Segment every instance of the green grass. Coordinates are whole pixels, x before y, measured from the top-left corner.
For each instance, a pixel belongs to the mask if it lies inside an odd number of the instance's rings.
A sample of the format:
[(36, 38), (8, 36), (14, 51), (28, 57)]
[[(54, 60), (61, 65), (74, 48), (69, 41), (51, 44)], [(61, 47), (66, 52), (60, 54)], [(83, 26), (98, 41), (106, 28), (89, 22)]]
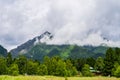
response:
[[(47, 76), (0, 76), (0, 80), (65, 80), (65, 78), (63, 77)], [(104, 77), (98, 76), (100, 77), (67, 77), (67, 80), (120, 80), (120, 78), (116, 78), (112, 77), (108, 78), (110, 77)]]

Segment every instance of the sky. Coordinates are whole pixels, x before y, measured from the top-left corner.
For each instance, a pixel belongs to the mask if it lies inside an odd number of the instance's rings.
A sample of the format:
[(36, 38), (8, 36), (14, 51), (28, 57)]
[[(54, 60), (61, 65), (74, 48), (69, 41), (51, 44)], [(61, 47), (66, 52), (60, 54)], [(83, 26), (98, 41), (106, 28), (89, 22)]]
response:
[(22, 44), (28, 40), (33, 38), (36, 36), (38, 36), (46, 31), (50, 32), (54, 35), (54, 39), (51, 41), (47, 43), (50, 44), (67, 44), (88, 45), (92, 45), (97, 46), (104, 43), (105, 44), (110, 45), (108, 46), (120, 47), (120, 0), (0, 0), (0, 45), (2, 45), (9, 50), (10, 50)]

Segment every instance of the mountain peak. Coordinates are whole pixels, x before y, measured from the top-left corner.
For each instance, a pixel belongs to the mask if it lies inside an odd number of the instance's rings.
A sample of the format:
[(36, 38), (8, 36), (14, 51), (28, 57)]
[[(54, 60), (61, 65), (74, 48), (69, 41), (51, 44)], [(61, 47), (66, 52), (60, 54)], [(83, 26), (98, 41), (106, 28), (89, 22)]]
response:
[(53, 35), (49, 32), (47, 31), (45, 32), (39, 36), (35, 38), (35, 40), (34, 44), (45, 43), (49, 41), (53, 38)]
[(47, 31), (46, 31), (42, 34), (48, 35), (52, 34), (51, 33)]
[(25, 54), (28, 50), (29, 52), (29, 48), (30, 49), (37, 44), (43, 43), (47, 43), (47, 41), (50, 41), (53, 37), (53, 36), (50, 32), (46, 31), (44, 33), (39, 36), (36, 37), (30, 40), (29, 40), (23, 44), (12, 50), (11, 51), (12, 55), (13, 53), (15, 57), (17, 54), (18, 53), (24, 53), (25, 51)]

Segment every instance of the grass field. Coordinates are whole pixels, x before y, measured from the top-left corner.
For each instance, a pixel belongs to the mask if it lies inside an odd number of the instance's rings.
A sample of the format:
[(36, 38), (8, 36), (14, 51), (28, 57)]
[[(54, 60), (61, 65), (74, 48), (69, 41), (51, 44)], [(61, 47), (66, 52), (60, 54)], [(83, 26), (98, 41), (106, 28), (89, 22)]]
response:
[[(66, 79), (64, 77), (60, 77), (50, 76), (14, 76), (16, 77), (12, 76), (0, 76), (0, 80), (64, 80)], [(112, 77), (111, 78), (107, 77), (103, 77), (99, 76), (101, 77), (67, 77), (67, 79), (66, 80), (120, 80), (120, 78), (116, 78)]]

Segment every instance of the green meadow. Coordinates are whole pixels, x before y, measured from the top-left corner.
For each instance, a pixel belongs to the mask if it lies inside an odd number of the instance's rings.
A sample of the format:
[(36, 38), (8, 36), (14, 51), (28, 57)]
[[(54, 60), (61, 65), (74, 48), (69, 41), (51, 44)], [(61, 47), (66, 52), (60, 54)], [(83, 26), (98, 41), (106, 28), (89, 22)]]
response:
[(0, 76), (0, 80), (120, 80), (120, 78), (110, 77), (100, 77), (102, 76), (94, 77), (63, 77), (49, 76)]

